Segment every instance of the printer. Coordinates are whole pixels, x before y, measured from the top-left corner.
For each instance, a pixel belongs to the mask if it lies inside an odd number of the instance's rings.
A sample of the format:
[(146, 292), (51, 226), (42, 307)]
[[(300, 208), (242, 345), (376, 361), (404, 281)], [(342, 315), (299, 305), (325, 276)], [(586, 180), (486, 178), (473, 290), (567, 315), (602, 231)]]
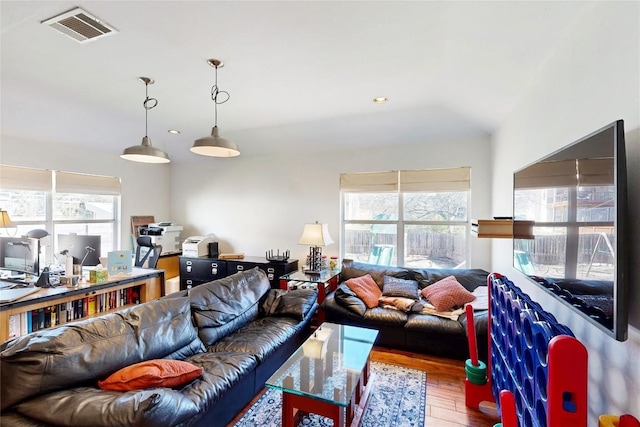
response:
[(214, 242), (214, 236), (191, 236), (186, 239), (182, 244), (182, 255), (188, 257), (205, 257), (209, 256), (209, 244)]
[(149, 236), (154, 245), (162, 245), (162, 253), (172, 252), (180, 251), (180, 242), (181, 240), (180, 235), (183, 228), (182, 226), (176, 225), (172, 222), (166, 221), (165, 222), (151, 223), (144, 227), (139, 227), (139, 234)]

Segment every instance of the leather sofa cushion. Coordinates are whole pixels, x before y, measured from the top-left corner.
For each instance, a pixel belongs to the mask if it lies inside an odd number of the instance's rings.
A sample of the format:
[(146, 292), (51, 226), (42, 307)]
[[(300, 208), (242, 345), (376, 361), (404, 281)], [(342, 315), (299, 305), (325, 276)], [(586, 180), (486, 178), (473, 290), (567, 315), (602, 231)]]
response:
[[(123, 367), (149, 359), (162, 358), (185, 347), (195, 350), (204, 351), (192, 322), (187, 297), (157, 300), (139, 305), (114, 313), (36, 332), (4, 343), (0, 348), (0, 387), (2, 410), (10, 407), (26, 398), (47, 392), (71, 387), (104, 378)], [(194, 341), (200, 345), (193, 346)]]
[(379, 307), (369, 309), (365, 312), (364, 317), (365, 320), (370, 321), (375, 324), (383, 324), (386, 326), (402, 326), (406, 323), (408, 318), (407, 314), (398, 310), (394, 309)]
[(408, 330), (421, 331), (428, 335), (429, 334), (449, 334), (465, 336), (465, 330), (460, 322), (434, 315), (411, 313), (408, 317), (405, 327)]
[(65, 426), (83, 426), (102, 427), (125, 426), (174, 426), (186, 421), (198, 414), (200, 408), (180, 391), (166, 388), (157, 388), (126, 392), (106, 391), (90, 387), (80, 387), (54, 392), (33, 398), (17, 405), (15, 409), (18, 413), (48, 425)]
[(218, 401), (224, 392), (254, 370), (257, 364), (254, 356), (238, 353), (199, 353), (186, 360), (190, 363), (205, 370), (200, 378), (180, 389), (158, 388), (125, 392), (116, 392), (100, 390), (96, 387), (82, 387), (54, 392), (25, 401), (15, 407), (16, 412), (49, 425), (70, 426), (82, 425), (96, 427), (129, 426), (168, 426), (191, 425), (193, 418), (206, 411)]
[(225, 352), (206, 352), (192, 356), (186, 360), (190, 363), (202, 367), (204, 371), (200, 379), (196, 380), (181, 390), (184, 395), (194, 402), (201, 412), (205, 413), (221, 399), (224, 393), (228, 393), (230, 389), (255, 371), (258, 365), (256, 357), (247, 353)]
[(433, 269), (426, 268), (422, 269), (414, 269), (412, 273), (419, 284), (421, 288), (435, 283), (449, 276), (454, 276), (461, 285), (471, 292), (478, 286), (486, 286), (489, 273), (487, 271), (480, 269)]
[(351, 278), (355, 278), (370, 274), (381, 290), (383, 289), (384, 281), (384, 276), (390, 276), (400, 278), (407, 278), (408, 270), (402, 268), (386, 266), (381, 266), (363, 263), (349, 259), (344, 259), (342, 263), (342, 268), (340, 274), (340, 280), (343, 282)]
[(273, 353), (291, 337), (303, 326), (298, 320), (288, 317), (264, 317), (254, 321), (229, 336), (222, 339), (214, 344), (208, 351), (217, 352), (238, 352), (247, 353), (255, 356), (260, 364)]
[(220, 339), (254, 320), (259, 314), (260, 299), (272, 288), (264, 271), (255, 268), (250, 270), (242, 271), (226, 277), (194, 287), (190, 292), (191, 306), (194, 320), (198, 329), (198, 333), (204, 344), (208, 347)]
[(336, 323), (347, 323), (355, 321), (362, 321), (366, 308), (361, 300), (360, 302), (361, 306), (361, 312), (357, 312), (342, 305), (343, 303), (338, 303), (337, 299), (338, 289), (334, 292), (328, 294), (322, 304), (322, 308), (324, 311), (326, 321), (330, 321)]
[(264, 316), (289, 316), (299, 320), (303, 320), (314, 306), (317, 299), (317, 290), (311, 289), (300, 289), (288, 291), (280, 289), (271, 289), (262, 303), (260, 311)]
[(367, 309), (367, 308), (363, 300), (358, 297), (353, 290), (351, 290), (346, 284), (342, 283), (336, 288), (334, 294), (335, 302), (341, 306), (356, 314), (363, 317)]

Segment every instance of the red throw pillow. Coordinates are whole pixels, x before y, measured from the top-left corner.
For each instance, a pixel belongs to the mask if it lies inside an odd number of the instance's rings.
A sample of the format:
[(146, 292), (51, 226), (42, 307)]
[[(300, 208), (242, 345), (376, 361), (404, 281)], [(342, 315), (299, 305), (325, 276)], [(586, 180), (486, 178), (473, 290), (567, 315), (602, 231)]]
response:
[(345, 283), (365, 304), (369, 308), (373, 308), (378, 306), (380, 296), (383, 294), (374, 279), (368, 274), (365, 275), (360, 277), (348, 279)]
[(437, 311), (449, 311), (453, 308), (475, 300), (475, 296), (459, 283), (454, 276), (449, 276), (433, 284), (426, 287), (421, 290), (421, 294), (434, 306)]
[(202, 373), (203, 369), (187, 362), (177, 360), (163, 359), (156, 359), (142, 362), (128, 366), (117, 371), (103, 381), (98, 381), (99, 388), (105, 390), (122, 391), (126, 391), (157, 387), (177, 387), (188, 383), (199, 377)]

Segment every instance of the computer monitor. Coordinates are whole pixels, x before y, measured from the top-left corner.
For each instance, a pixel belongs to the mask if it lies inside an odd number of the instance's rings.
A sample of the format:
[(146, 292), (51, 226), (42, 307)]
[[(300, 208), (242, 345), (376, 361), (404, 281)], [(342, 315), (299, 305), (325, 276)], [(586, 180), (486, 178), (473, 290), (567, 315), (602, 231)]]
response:
[(37, 275), (39, 274), (39, 254), (40, 250), (39, 243), (39, 239), (24, 237), (12, 237), (0, 236), (0, 268), (6, 270)]
[(74, 260), (74, 264), (82, 264), (84, 266), (94, 266), (100, 264), (101, 248), (101, 236), (97, 235), (81, 235), (71, 233), (73, 234), (58, 234), (58, 251), (61, 252), (67, 249), (68, 253), (68, 256), (72, 256)]

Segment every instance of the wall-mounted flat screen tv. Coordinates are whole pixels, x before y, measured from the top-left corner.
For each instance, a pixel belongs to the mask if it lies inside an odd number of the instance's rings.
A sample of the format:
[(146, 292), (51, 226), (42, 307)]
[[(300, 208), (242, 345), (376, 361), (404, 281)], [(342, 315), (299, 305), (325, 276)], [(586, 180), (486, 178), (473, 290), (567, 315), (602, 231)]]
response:
[(514, 267), (617, 340), (626, 341), (628, 322), (628, 272), (626, 222), (627, 209), (626, 190), (627, 183), (625, 142), (623, 121), (619, 120), (604, 127), (514, 173), (514, 220), (534, 220), (533, 238), (515, 238), (513, 248)]

